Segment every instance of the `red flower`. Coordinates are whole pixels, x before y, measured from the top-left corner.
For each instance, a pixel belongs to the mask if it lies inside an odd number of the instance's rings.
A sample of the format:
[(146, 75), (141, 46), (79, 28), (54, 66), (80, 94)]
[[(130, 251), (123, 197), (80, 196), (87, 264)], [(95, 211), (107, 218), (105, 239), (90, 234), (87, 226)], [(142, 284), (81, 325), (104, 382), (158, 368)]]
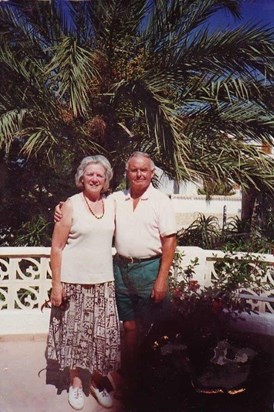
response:
[(220, 313), (222, 311), (223, 307), (221, 300), (217, 299), (214, 299), (212, 302), (211, 307), (212, 313), (216, 315)]
[(183, 294), (183, 291), (179, 288), (175, 288), (173, 292), (173, 296), (176, 298), (181, 298)]
[(191, 280), (190, 282), (189, 280), (188, 286), (189, 290), (194, 292), (198, 290), (200, 287), (200, 286), (197, 280)]

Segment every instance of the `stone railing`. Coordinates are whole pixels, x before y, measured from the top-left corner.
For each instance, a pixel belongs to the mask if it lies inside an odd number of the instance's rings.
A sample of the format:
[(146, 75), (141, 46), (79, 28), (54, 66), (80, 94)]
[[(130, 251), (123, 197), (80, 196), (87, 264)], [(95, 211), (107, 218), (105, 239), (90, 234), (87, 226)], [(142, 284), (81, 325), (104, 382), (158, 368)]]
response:
[(51, 286), (51, 273), (49, 265), (49, 257), (50, 249), (45, 247), (5, 247), (0, 249), (0, 310), (27, 309), (38, 309), (47, 297), (47, 293)]
[[(259, 267), (260, 262), (266, 265), (266, 271), (263, 280), (268, 286), (267, 290), (263, 294), (257, 295), (255, 291), (248, 289), (239, 291), (240, 297), (248, 299), (252, 309), (260, 313), (270, 313), (274, 315), (274, 256), (269, 254), (263, 254), (251, 253), (253, 261), (252, 263), (254, 275), (263, 269)], [(195, 268), (195, 278), (202, 287), (210, 286), (212, 279), (216, 278), (215, 264), (223, 260), (225, 254), (224, 252), (215, 250), (206, 250), (196, 247), (180, 247), (176, 249), (183, 251), (184, 256), (182, 262), (183, 266), (188, 265), (196, 256), (199, 259), (198, 264)], [(244, 256), (246, 253), (239, 253), (234, 255), (234, 258)], [(256, 268), (255, 258), (258, 265)]]
[(1, 335), (27, 334), (45, 334), (48, 328), (49, 314), (50, 313), (48, 309), (41, 312), (41, 307), (47, 298), (49, 290), (51, 286), (51, 274), (49, 264), (49, 257), (50, 249), (45, 247), (2, 247), (0, 250), (0, 315)]
[[(49, 255), (50, 249), (45, 247), (2, 247), (0, 250), (0, 315), (1, 335), (24, 334), (38, 334), (47, 332), (50, 309), (45, 309), (41, 313), (41, 306), (48, 297), (48, 293), (51, 287), (51, 273), (49, 265)], [(263, 295), (259, 296), (248, 290), (241, 292), (243, 298), (248, 298), (254, 308), (259, 312), (261, 316), (255, 315), (251, 322), (251, 329), (258, 330), (260, 333), (274, 335), (274, 271), (271, 266), (274, 262), (273, 255), (261, 255), (263, 261), (269, 263), (269, 267), (266, 276), (266, 280), (270, 287), (269, 291)], [(195, 279), (199, 282), (201, 286), (209, 286), (215, 271), (214, 264), (222, 258), (224, 254), (219, 251), (210, 251), (195, 247), (180, 247), (177, 251), (182, 251), (184, 255), (183, 262), (184, 266), (188, 264), (197, 256), (199, 260), (199, 264), (195, 269)]]

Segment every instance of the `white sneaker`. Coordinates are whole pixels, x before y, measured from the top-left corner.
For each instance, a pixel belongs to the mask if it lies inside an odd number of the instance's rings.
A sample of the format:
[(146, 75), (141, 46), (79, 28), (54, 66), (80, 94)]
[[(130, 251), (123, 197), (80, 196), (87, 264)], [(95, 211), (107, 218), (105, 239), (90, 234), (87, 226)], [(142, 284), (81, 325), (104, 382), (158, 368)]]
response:
[(69, 388), (68, 401), (72, 408), (76, 409), (74, 410), (79, 410), (83, 408), (84, 406), (84, 397), (82, 388), (70, 386)]
[(99, 390), (99, 389), (95, 387), (91, 384), (90, 386), (90, 390), (91, 394), (95, 397), (100, 405), (106, 408), (111, 408), (113, 405), (113, 401), (110, 395), (105, 388), (103, 390)]

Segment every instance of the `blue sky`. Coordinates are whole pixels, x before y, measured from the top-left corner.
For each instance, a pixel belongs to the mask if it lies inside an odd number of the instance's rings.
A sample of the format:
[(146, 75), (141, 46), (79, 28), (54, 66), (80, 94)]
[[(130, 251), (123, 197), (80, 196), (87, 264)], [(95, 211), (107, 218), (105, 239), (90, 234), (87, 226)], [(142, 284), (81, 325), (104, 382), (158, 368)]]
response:
[(224, 11), (218, 13), (214, 18), (214, 25), (223, 29), (229, 27), (231, 28), (236, 26), (247, 22), (258, 23), (274, 27), (274, 0), (243, 0), (241, 11), (242, 15), (242, 20), (235, 20), (231, 15)]

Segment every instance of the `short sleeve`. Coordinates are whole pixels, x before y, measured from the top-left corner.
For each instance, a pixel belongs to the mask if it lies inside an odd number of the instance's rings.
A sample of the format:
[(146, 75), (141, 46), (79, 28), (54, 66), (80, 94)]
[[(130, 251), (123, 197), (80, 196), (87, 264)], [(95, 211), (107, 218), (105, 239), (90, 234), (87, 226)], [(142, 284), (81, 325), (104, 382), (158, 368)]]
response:
[(161, 199), (159, 199), (159, 231), (161, 236), (163, 237), (178, 233), (177, 232), (176, 217), (176, 216), (171, 199), (169, 199), (166, 195), (162, 194)]

